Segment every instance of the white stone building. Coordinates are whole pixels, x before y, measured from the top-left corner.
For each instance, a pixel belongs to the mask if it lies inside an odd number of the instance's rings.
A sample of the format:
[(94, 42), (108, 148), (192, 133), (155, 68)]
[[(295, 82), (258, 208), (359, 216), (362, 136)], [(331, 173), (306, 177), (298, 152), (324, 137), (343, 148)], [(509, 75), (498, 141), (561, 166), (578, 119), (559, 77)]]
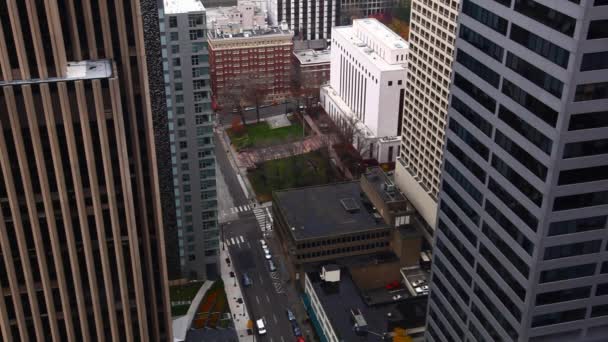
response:
[(358, 128), (353, 143), (365, 159), (376, 159), (379, 163), (394, 162), (399, 154), (403, 104), (405, 93), (406, 63), (409, 43), (375, 19), (359, 19), (353, 21), (353, 26), (335, 27), (332, 31), (332, 38), (330, 84), (321, 88), (321, 104), (325, 110), (334, 120), (338, 126), (345, 124), (350, 125), (355, 124)]

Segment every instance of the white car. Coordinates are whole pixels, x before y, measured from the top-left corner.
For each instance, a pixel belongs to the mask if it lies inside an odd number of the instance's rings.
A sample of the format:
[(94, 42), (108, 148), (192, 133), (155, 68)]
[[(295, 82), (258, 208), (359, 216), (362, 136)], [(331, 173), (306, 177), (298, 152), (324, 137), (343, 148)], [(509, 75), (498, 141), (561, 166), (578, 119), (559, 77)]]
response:
[(257, 320), (256, 321), (256, 325), (258, 332), (259, 335), (264, 335), (267, 333), (266, 328), (264, 322), (265, 321), (261, 318)]
[(270, 253), (265, 251), (265, 252), (264, 256), (266, 260), (270, 260), (272, 257)]
[(267, 247), (267, 245), (266, 241), (263, 239), (258, 240), (260, 241), (260, 244), (262, 247), (263, 248)]

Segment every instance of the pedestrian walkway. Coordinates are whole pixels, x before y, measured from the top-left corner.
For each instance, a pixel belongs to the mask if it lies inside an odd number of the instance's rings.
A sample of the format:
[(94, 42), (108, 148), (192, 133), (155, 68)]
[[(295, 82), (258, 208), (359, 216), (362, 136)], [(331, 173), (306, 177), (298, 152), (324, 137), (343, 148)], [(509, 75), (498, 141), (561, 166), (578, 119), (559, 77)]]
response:
[(245, 240), (243, 236), (241, 235), (236, 237), (227, 238), (224, 242), (227, 247), (237, 245), (241, 246), (240, 245), (241, 243), (245, 244)]
[(272, 215), (269, 209), (269, 207), (264, 207), (266, 208), (257, 208), (253, 210), (253, 212), (255, 216), (259, 226), (262, 232), (272, 231), (272, 224), (273, 220)]
[(325, 146), (325, 143), (321, 137), (317, 135), (314, 135), (303, 140), (290, 143), (255, 149), (247, 151), (238, 152), (237, 157), (237, 162), (240, 168), (251, 168), (256, 166), (256, 164), (271, 160), (286, 158), (292, 156), (311, 152), (319, 149)]
[[(224, 281), (226, 294), (231, 312), (233, 315), (233, 323), (240, 342), (251, 341), (251, 335), (248, 335), (247, 329), (248, 323), (250, 319), (245, 304), (241, 304), (237, 301), (243, 298), (242, 290), (238, 281), (232, 285), (230, 274), (230, 272), (234, 272), (232, 264), (228, 264), (225, 260), (230, 257), (228, 248), (222, 248), (220, 251), (221, 276)], [(240, 241), (245, 241), (241, 235), (238, 239)]]

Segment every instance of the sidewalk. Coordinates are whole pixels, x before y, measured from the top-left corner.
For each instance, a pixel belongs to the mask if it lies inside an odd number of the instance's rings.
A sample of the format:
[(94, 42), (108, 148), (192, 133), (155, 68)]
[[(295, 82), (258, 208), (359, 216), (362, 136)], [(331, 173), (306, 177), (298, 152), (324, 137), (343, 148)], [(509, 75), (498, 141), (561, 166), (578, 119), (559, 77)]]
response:
[[(230, 276), (230, 271), (233, 271), (232, 263), (228, 266), (225, 260), (229, 256), (228, 249), (220, 249), (221, 276), (224, 281), (224, 285), (231, 313), (232, 313), (234, 326), (240, 342), (249, 341), (252, 339), (247, 332), (247, 324), (250, 318), (245, 304), (240, 283), (237, 278), (236, 285), (234, 287), (235, 279)], [(243, 304), (239, 304), (237, 301), (238, 297), (243, 299)], [(221, 243), (223, 246), (223, 240)]]
[(227, 135), (225, 131), (222, 127), (216, 127), (216, 133), (221, 137), (219, 139), (223, 149), (227, 152), (227, 158), (230, 164), (231, 168), (235, 171), (241, 187), (246, 198), (251, 202), (257, 203), (255, 197), (255, 193), (247, 177), (247, 169), (240, 167), (237, 163), (238, 158), (237, 153), (233, 148)]

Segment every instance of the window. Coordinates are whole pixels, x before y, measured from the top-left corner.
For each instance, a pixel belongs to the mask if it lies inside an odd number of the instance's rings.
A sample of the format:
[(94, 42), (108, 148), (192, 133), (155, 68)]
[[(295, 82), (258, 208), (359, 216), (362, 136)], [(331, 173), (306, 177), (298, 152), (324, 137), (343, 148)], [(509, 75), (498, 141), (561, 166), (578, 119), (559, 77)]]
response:
[(501, 17), (491, 12), (469, 0), (464, 0), (462, 10), (462, 12), (485, 25), (498, 32), (505, 35), (507, 31), (508, 22)]
[(457, 49), (457, 54), (456, 58), (457, 62), (464, 66), (485, 81), (496, 88), (498, 88), (499, 84), (500, 78), (499, 74), (495, 72), (488, 67), (460, 49)]
[(492, 129), (492, 125), (485, 119), (468, 106), (456, 96), (452, 94), (452, 106), (456, 111), (468, 120), (485, 134), (489, 137), (491, 137)]
[(536, 2), (532, 0), (515, 0), (515, 4), (514, 8), (515, 10), (544, 25), (555, 30), (571, 37), (573, 36), (576, 23), (575, 19), (560, 12)]
[(545, 90), (558, 98), (561, 98), (563, 88), (563, 84), (561, 81), (550, 75), (533, 65), (515, 55), (508, 51), (507, 55), (506, 66), (531, 82)]
[(608, 294), (608, 283), (597, 284), (595, 296), (603, 296)]
[(466, 41), (487, 55), (491, 57), (500, 62), (502, 62), (502, 59), (504, 51), (503, 48), (481, 35), (466, 26), (461, 24), (459, 34), (460, 38)]
[(388, 86), (392, 86), (393, 82), (392, 81), (388, 81)]
[(170, 41), (178, 41), (179, 39), (179, 33), (177, 32), (170, 32)]
[(452, 141), (448, 139), (446, 149), (462, 164), (474, 175), (483, 183), (485, 183), (486, 174), (484, 170), (472, 159), (467, 155), (456, 145)]
[[(471, 285), (472, 278), (471, 276), (449, 249), (444, 243), (441, 239), (436, 239), (436, 246), (437, 250), (441, 252), (446, 258), (434, 258), (435, 265), (441, 270), (442, 261), (444, 260), (451, 264), (454, 269), (456, 269), (456, 274), (462, 278), (467, 285)], [(451, 241), (455, 245), (460, 243), (457, 241), (451, 240)], [(447, 272), (444, 268), (444, 275), (454, 273)], [(463, 247), (462, 245), (459, 246)]]
[(174, 70), (174, 78), (176, 79), (180, 79), (182, 77), (181, 70)]
[(179, 57), (175, 57), (174, 59), (173, 57), (173, 66), (181, 66), (181, 59)]
[(178, 25), (177, 21), (177, 17), (175, 16), (169, 16), (169, 27), (172, 28), (176, 28)]
[(510, 39), (529, 49), (537, 54), (562, 67), (567, 68), (569, 57), (569, 52), (557, 45), (531, 32), (517, 25), (513, 24), (511, 26)]
[(460, 75), (461, 74), (456, 73), (454, 83), (457, 86), (472, 98), (492, 113), (494, 113), (496, 106), (496, 101), (472, 83)]
[(547, 173), (547, 167), (541, 163), (524, 149), (514, 142), (509, 138), (503, 134), (498, 130), (496, 130), (495, 138), (495, 142), (504, 150), (510, 154), (514, 159), (524, 166), (531, 172), (538, 177), (543, 181), (545, 181)]
[(520, 105), (551, 126), (555, 127), (558, 117), (558, 113), (550, 107), (514, 84), (505, 78), (503, 78), (502, 92)]
[(593, 167), (583, 168), (561, 171), (559, 175), (558, 185), (575, 184), (604, 180), (608, 179), (608, 166), (606, 165)]
[(194, 65), (199, 65), (200, 61), (200, 55), (195, 55), (191, 56), (191, 63), (194, 67)]
[(587, 36), (587, 39), (591, 40), (592, 39), (599, 39), (608, 38), (608, 20), (595, 20), (590, 22), (589, 28)]
[(175, 95), (175, 102), (178, 103), (183, 103), (183, 95), (179, 94), (177, 95)]
[(189, 33), (190, 40), (194, 40), (203, 39), (205, 34), (203, 29), (198, 29), (194, 30), (190, 30)]
[(501, 288), (479, 263), (477, 266), (477, 273), (483, 281), (490, 289), (494, 294), (503, 304), (509, 311), (517, 321), (521, 321), (521, 311), (513, 301), (510, 296)]
[(402, 80), (398, 80), (397, 83), (398, 85), (402, 85)]
[(590, 296), (591, 290), (591, 286), (583, 286), (585, 287), (580, 287), (561, 290), (542, 293), (536, 296), (536, 305), (539, 306), (563, 302), (580, 299), (586, 298)]
[[(507, 333), (513, 342), (518, 340), (518, 333), (516, 329), (504, 318), (503, 314), (499, 308), (495, 306), (495, 305), (482, 290), (477, 284), (474, 289), (475, 294), (491, 314), (494, 318)], [(502, 341), (498, 334), (496, 337), (496, 341)]]
[(183, 84), (180, 82), (176, 82), (175, 81), (174, 86), (175, 91), (183, 91)]
[(506, 163), (497, 156), (493, 154), (491, 163), (493, 168), (495, 169), (507, 180), (517, 189), (525, 195), (531, 201), (539, 207), (543, 206), (542, 205), (543, 195), (531, 184), (523, 177), (514, 170)]
[(580, 113), (571, 115), (569, 126), (569, 130), (591, 129), (594, 128), (608, 127), (608, 111), (602, 111), (600, 112)]
[(594, 192), (565, 196), (557, 197), (554, 202), (553, 209), (555, 211), (567, 210), (588, 207), (608, 204), (608, 191), (597, 191), (599, 192)]
[(597, 253), (600, 250), (601, 240), (590, 240), (592, 241), (587, 241), (575, 243), (560, 245), (545, 248), (544, 260), (549, 260), (569, 257), (581, 255)]
[(483, 224), (482, 231), (483, 233), (488, 239), (509, 261), (526, 279), (529, 275), (529, 267), (511, 248), (488, 224), (484, 222)]
[(536, 232), (538, 224), (538, 219), (531, 213), (509, 193), (492, 178), (490, 176), (490, 180), (488, 184), (488, 189), (498, 198), (525, 223), (534, 231)]
[(500, 105), (499, 110), (498, 117), (510, 127), (544, 152), (550, 156), (553, 142), (533, 126), (529, 124), (514, 113), (502, 105)]
[(534, 249), (534, 244), (520, 231), (518, 227), (514, 224), (496, 208), (492, 202), (486, 199), (485, 204), (485, 210), (499, 225), (503, 230), (531, 256), (532, 256)]
[(596, 100), (603, 99), (608, 99), (608, 82), (601, 82), (599, 83), (593, 83), (577, 85), (575, 97), (575, 102)]
[(181, 106), (177, 107), (176, 108), (176, 113), (177, 115), (181, 115), (185, 114), (185, 108)]
[(451, 118), (449, 122), (449, 127), (451, 131), (452, 131), (463, 141), (472, 149), (476, 152), (483, 158), (486, 160), (488, 159), (489, 153), (488, 147), (469, 132), (452, 118)]
[(605, 305), (601, 305), (593, 306), (591, 312), (591, 317), (595, 317), (606, 316), (608, 315), (608, 304), (603, 304)]
[(582, 60), (581, 67), (580, 71), (586, 71), (597, 70), (608, 69), (608, 51), (602, 51), (604, 52), (588, 53), (584, 54)]
[[(471, 230), (459, 217), (445, 201), (441, 201), (440, 206), (441, 211), (446, 215), (449, 219), (469, 241), (475, 247), (477, 243), (477, 239), (475, 235)], [(445, 223), (440, 223), (443, 224), (445, 227)]]
[(193, 86), (194, 90), (197, 90), (202, 88), (206, 86), (206, 81), (204, 80), (194, 80), (193, 82)]
[(577, 278), (590, 276), (595, 273), (596, 263), (587, 264), (565, 267), (552, 269), (541, 272), (540, 283), (545, 283)]
[(597, 139), (599, 140), (594, 140), (575, 142), (566, 144), (564, 150), (564, 159), (590, 156), (604, 154), (608, 153), (608, 139)]
[(548, 236), (562, 235), (567, 234), (577, 233), (601, 229), (605, 229), (607, 216), (597, 216), (591, 217), (555, 222), (550, 224), (549, 229)]
[(192, 53), (196, 53), (201, 52), (205, 50), (206, 43), (204, 42), (193, 42), (192, 45)]
[(179, 52), (179, 45), (171, 45), (171, 53), (174, 54), (178, 54)]
[(480, 191), (461, 173), (447, 160), (445, 160), (445, 169), (448, 174), (480, 205), (482, 204), (482, 195)]
[(467, 203), (449, 183), (443, 181), (443, 189), (445, 192), (452, 200), (465, 214), (475, 225), (479, 224), (479, 216), (477, 212)]
[(526, 292), (525, 288), (514, 278), (510, 271), (505, 268), (502, 262), (499, 262), (497, 258), (482, 244), (480, 244), (479, 254), (487, 261), (493, 271), (505, 282), (522, 301), (524, 300)]
[(534, 316), (532, 320), (532, 328), (537, 327), (557, 324), (579, 320), (583, 319), (585, 318), (586, 308), (581, 308), (579, 309), (569, 310), (565, 311), (543, 314)]
[(194, 27), (199, 26), (204, 24), (204, 15), (200, 14), (190, 14), (188, 15), (189, 27)]

